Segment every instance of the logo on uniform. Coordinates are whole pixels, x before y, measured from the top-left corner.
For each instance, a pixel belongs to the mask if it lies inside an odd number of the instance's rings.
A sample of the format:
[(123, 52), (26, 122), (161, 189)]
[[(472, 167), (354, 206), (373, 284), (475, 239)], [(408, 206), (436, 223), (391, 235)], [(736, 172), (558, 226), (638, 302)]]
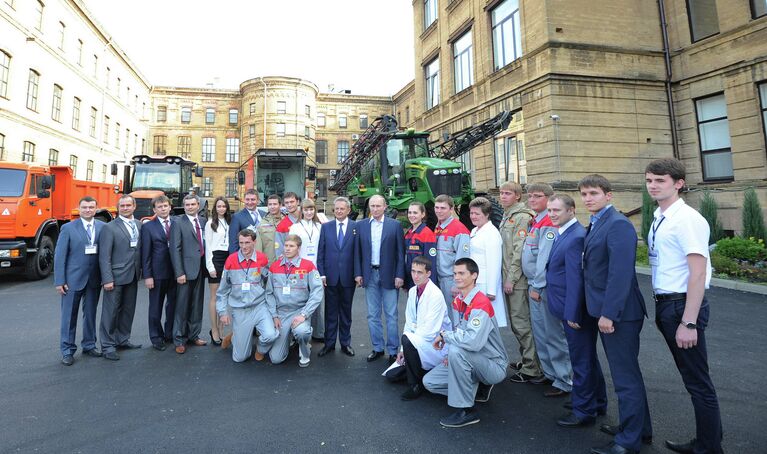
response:
[(291, 275), (289, 279), (291, 285), (296, 285), (298, 281), (298, 279), (296, 275)]
[(548, 240), (554, 240), (555, 236), (554, 232), (550, 231), (545, 233), (545, 238)]
[(470, 246), (469, 244), (465, 244), (463, 247), (463, 251), (465, 252), (469, 252), (469, 248)]
[(479, 328), (481, 325), (481, 320), (478, 318), (473, 318), (470, 323), (475, 328)]
[(517, 236), (521, 238), (525, 238), (527, 235), (527, 233), (525, 229), (521, 229), (517, 232)]
[(436, 256), (437, 252), (436, 248), (433, 247), (429, 249), (429, 255), (433, 257)]

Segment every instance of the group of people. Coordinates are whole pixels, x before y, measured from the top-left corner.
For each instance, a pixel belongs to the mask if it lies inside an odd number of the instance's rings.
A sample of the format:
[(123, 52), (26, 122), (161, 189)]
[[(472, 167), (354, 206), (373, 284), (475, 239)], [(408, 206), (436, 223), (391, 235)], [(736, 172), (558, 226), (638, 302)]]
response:
[[(339, 342), (342, 354), (355, 356), (351, 343), (352, 302), (356, 288), (364, 287), (371, 350), (366, 359), (371, 362), (388, 355), (389, 367), (383, 374), (391, 381), (407, 381), (402, 400), (415, 400), (426, 391), (445, 395), (453, 413), (439, 421), (444, 427), (462, 427), (479, 421), (474, 402), (488, 402), (493, 386), (508, 377), (512, 382), (546, 385), (545, 397), (569, 396), (568, 413), (555, 422), (565, 428), (590, 427), (606, 412), (608, 397), (595, 344), (601, 338), (618, 400), (619, 424), (599, 427), (615, 438), (611, 444), (592, 448), (591, 453), (633, 453), (652, 440), (652, 426), (639, 360), (640, 334), (647, 312), (635, 273), (637, 237), (633, 224), (612, 206), (611, 183), (601, 175), (588, 175), (577, 184), (580, 197), (591, 218), (587, 228), (576, 221), (576, 201), (541, 182), (522, 186), (507, 181), (499, 188), (504, 215), (497, 229), (490, 220), (492, 202), (480, 196), (470, 203), (471, 232), (455, 217), (453, 199), (443, 194), (435, 199), (436, 228), (425, 226), (426, 208), (418, 201), (409, 206), (407, 232), (398, 221), (385, 216), (386, 199), (375, 195), (368, 200), (369, 219), (350, 220), (351, 203), (343, 196), (333, 202), (333, 220), (321, 222), (313, 202), (291, 193), (267, 198), (268, 215), (260, 216), (256, 191), (246, 192), (244, 209), (231, 216), (225, 198), (216, 199), (210, 222), (199, 216), (197, 196), (184, 197), (184, 215), (169, 218), (170, 204), (162, 195), (151, 202), (157, 217), (143, 225), (131, 217), (136, 203), (127, 195), (118, 201), (119, 219), (106, 225), (93, 219), (97, 202), (86, 196), (80, 203), (80, 220), (64, 225), (56, 248), (55, 283), (62, 296), (61, 349), (64, 365), (73, 364), (78, 306), (83, 300), (83, 355), (119, 359), (114, 350), (140, 347), (129, 341), (138, 280), (143, 278), (150, 293), (149, 330), (153, 347), (161, 351), (169, 341), (181, 355), (188, 345), (206, 345), (200, 336), (205, 276), (210, 282), (211, 343), (232, 348), (232, 359), (283, 362), (295, 343), (301, 368), (310, 364), (312, 338), (321, 343), (318, 358), (332, 353)], [(645, 173), (648, 192), (658, 204), (648, 244), (657, 324), (666, 341), (695, 407), (696, 438), (684, 443), (667, 441), (665, 446), (679, 453), (721, 452), (722, 429), (716, 392), (709, 375), (704, 330), (708, 322), (708, 306), (704, 294), (711, 276), (707, 222), (678, 196), (685, 184), (685, 167), (674, 158), (651, 161)], [(499, 330), (509, 324), (519, 344), (520, 360), (511, 364)], [(100, 329), (101, 352), (96, 349), (95, 318), (100, 289), (105, 290)], [(398, 290), (407, 290), (404, 330), (399, 333)], [(224, 325), (233, 331), (222, 338)]]

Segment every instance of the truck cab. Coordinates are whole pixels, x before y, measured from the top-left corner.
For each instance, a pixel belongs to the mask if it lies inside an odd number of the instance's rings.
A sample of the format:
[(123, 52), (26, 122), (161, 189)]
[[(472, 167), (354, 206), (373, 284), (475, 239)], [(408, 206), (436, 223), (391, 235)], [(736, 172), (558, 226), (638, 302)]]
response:
[(301, 197), (305, 197), (306, 167), (307, 154), (305, 150), (299, 149), (259, 149), (255, 154), (256, 165), (255, 186), (259, 196), (260, 205), (265, 206), (269, 195), (276, 194), (282, 198), (286, 192), (293, 192)]
[[(152, 199), (160, 195), (165, 195), (171, 200), (172, 214), (183, 214), (183, 198), (188, 194), (193, 192), (199, 195), (199, 188), (193, 184), (193, 176), (202, 177), (203, 169), (194, 162), (175, 156), (163, 156), (159, 157), (143, 155), (137, 155), (132, 158), (131, 165), (125, 168), (125, 192), (133, 196), (136, 201), (136, 209), (133, 215), (140, 219), (148, 218), (154, 215), (151, 204)], [(201, 199), (201, 211), (204, 211), (206, 206), (205, 199)]]

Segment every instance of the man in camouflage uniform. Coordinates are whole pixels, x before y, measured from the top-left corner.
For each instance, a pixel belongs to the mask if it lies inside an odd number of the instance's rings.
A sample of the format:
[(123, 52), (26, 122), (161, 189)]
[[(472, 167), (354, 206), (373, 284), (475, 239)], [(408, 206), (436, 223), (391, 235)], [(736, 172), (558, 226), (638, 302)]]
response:
[(257, 228), (257, 234), (255, 250), (266, 255), (269, 264), (273, 263), (278, 256), (277, 251), (280, 246), (277, 240), (277, 234), (276, 229), (283, 217), (280, 211), (281, 201), (279, 195), (273, 194), (268, 197), (267, 202), (268, 213), (261, 221)]

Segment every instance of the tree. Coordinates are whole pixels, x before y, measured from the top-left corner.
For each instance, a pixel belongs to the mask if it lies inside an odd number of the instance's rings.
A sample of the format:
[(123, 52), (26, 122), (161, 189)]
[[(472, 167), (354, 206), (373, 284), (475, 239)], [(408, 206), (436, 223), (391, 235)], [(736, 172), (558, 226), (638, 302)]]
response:
[(700, 213), (706, 220), (710, 228), (710, 233), (709, 244), (713, 244), (724, 237), (722, 225), (718, 217), (718, 207), (714, 198), (709, 191), (705, 191), (700, 206)]
[(748, 238), (753, 238), (757, 240), (764, 240), (767, 238), (764, 219), (761, 207), (754, 188), (749, 188), (744, 192), (743, 219), (743, 237)]
[(641, 212), (642, 216), (641, 231), (642, 238), (644, 239), (645, 243), (649, 245), (649, 234), (654, 217), (653, 216), (656, 206), (655, 202), (648, 193), (646, 187), (642, 190), (642, 207)]

